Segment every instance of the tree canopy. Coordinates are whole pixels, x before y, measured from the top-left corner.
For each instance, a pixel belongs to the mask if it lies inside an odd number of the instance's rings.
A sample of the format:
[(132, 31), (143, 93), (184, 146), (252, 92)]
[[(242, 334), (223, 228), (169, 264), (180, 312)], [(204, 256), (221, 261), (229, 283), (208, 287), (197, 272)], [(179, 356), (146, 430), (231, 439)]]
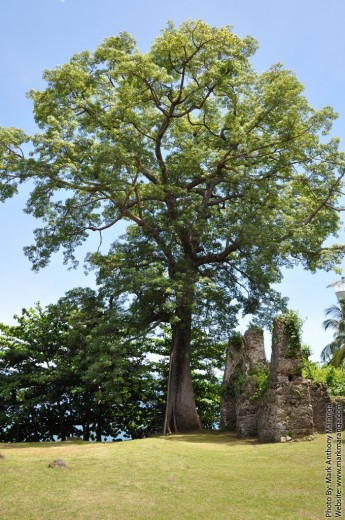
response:
[[(179, 28), (169, 22), (146, 53), (139, 52), (131, 35), (125, 33), (106, 39), (93, 53), (86, 51), (73, 56), (66, 64), (43, 73), (48, 86), (42, 91), (30, 91), (39, 132), (29, 138), (20, 129), (1, 129), (0, 193), (3, 200), (13, 195), (20, 183), (30, 181), (35, 184), (25, 210), (41, 220), (42, 226), (35, 231), (35, 244), (27, 247), (26, 252), (35, 270), (44, 267), (53, 253), (62, 248), (67, 261), (75, 262), (74, 250), (93, 232), (112, 230), (115, 240), (117, 223), (124, 220), (128, 225), (123, 238), (115, 241), (108, 252), (91, 252), (87, 260), (98, 269), (98, 279), (114, 299), (124, 301), (136, 324), (143, 329), (165, 324), (171, 327), (172, 337), (165, 431), (192, 430), (201, 426), (195, 407), (190, 368), (192, 330), (196, 323), (210, 334), (224, 334), (235, 325), (237, 312), (255, 313), (275, 311), (284, 304), (270, 286), (281, 280), (281, 267), (301, 263), (306, 269), (332, 268), (343, 255), (343, 245), (323, 246), (325, 239), (339, 230), (340, 220), (337, 206), (344, 175), (344, 157), (336, 138), (326, 139), (336, 115), (330, 106), (317, 111), (310, 106), (295, 75), (277, 63), (264, 73), (256, 73), (249, 61), (258, 46), (253, 38), (235, 36), (229, 27), (216, 28), (199, 21), (185, 21)], [(23, 142), (31, 142), (32, 150), (26, 158), (21, 149)]]

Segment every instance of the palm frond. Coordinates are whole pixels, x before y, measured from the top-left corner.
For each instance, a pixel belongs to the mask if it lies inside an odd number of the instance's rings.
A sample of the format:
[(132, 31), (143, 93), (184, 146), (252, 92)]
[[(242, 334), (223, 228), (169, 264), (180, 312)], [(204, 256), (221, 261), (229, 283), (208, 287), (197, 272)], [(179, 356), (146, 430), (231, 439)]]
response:
[(323, 321), (323, 326), (325, 330), (332, 329), (337, 331), (338, 329), (338, 320), (330, 318), (327, 319)]
[(337, 347), (333, 342), (325, 346), (321, 352), (321, 358), (322, 362), (327, 363), (331, 360), (334, 354), (337, 349)]
[(339, 366), (345, 358), (345, 302), (341, 301), (338, 305), (333, 305), (325, 310), (325, 313), (328, 318), (322, 323), (325, 330), (334, 330), (334, 339), (332, 342), (325, 346), (321, 353), (321, 360), (334, 366)]
[(337, 368), (338, 367), (342, 364), (345, 359), (345, 344), (343, 344), (343, 346), (337, 350), (336, 351), (333, 356), (331, 360), (330, 359), (329, 364)]
[(324, 310), (326, 316), (331, 316), (338, 321), (344, 317), (342, 305), (333, 305), (332, 306)]

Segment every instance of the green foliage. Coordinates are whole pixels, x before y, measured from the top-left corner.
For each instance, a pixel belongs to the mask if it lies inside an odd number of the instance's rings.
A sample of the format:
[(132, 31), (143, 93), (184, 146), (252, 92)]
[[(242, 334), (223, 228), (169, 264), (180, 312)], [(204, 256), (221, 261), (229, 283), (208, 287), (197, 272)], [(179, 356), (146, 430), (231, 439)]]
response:
[(289, 390), (291, 394), (299, 399), (303, 397), (303, 392), (298, 388), (292, 385)]
[(301, 351), (304, 358), (308, 360), (311, 355), (312, 355), (312, 351), (310, 346), (306, 344), (303, 343), (301, 346)]
[(281, 317), (284, 323), (284, 330), (288, 337), (289, 341), (289, 345), (287, 353), (286, 352), (287, 357), (292, 357), (301, 351), (301, 333), (303, 322), (299, 315), (294, 311), (290, 310)]
[(229, 344), (230, 344), (238, 351), (242, 350), (243, 346), (243, 340), (242, 336), (240, 332), (234, 332), (229, 338)]
[(198, 413), (201, 421), (205, 429), (214, 429), (219, 427), (220, 419), (220, 401), (221, 381), (212, 370), (204, 374), (193, 374), (193, 384), (196, 397), (196, 404)]
[(255, 383), (255, 389), (254, 393), (250, 397), (250, 399), (253, 400), (261, 398), (264, 394), (268, 387), (269, 379), (269, 368), (261, 368), (263, 369), (250, 370), (250, 376), (251, 380)]
[(222, 388), (222, 375), (220, 376), (224, 369), (224, 359), (227, 343), (216, 341), (211, 337), (199, 329), (193, 329), (191, 346), (192, 354), (192, 378), (195, 395), (197, 410), (201, 421), (205, 429), (213, 429), (218, 427), (220, 422), (220, 400)]
[[(0, 418), (1, 422), (0, 441), (44, 441), (82, 435), (84, 440), (93, 439), (100, 440), (105, 437), (116, 437), (119, 433), (132, 438), (140, 438), (161, 430), (164, 414), (165, 396), (167, 385), (171, 333), (169, 327), (162, 328), (160, 334), (144, 336), (126, 321), (117, 302), (113, 300), (110, 304), (93, 290), (76, 288), (70, 291), (55, 304), (51, 304), (44, 309), (37, 303), (33, 309), (23, 309), (21, 315), (16, 317), (18, 324), (13, 326), (0, 325)], [(198, 330), (194, 330), (192, 343), (193, 359), (192, 369), (198, 412), (206, 428), (215, 428), (219, 422), (219, 408), (221, 383), (218, 376), (222, 363), (226, 346), (215, 342)]]
[(338, 306), (334, 305), (329, 308), (325, 311), (327, 318), (323, 323), (325, 330), (331, 329), (334, 330), (334, 338), (332, 342), (324, 347), (321, 353), (321, 358), (323, 362), (327, 362), (331, 365), (338, 367), (343, 364), (345, 357), (345, 302), (340, 301)]
[(238, 367), (233, 377), (222, 389), (222, 393), (229, 396), (234, 397), (235, 397), (241, 393), (243, 386), (245, 383), (247, 379), (247, 377), (243, 371)]
[[(118, 242), (105, 254), (90, 254), (89, 261), (99, 269), (101, 279), (115, 272), (120, 276), (119, 291), (134, 294), (144, 278), (146, 289), (140, 297), (142, 313), (147, 301), (153, 301), (165, 322), (177, 320), (174, 310), (186, 290), (187, 270), (193, 266), (193, 276), (188, 279), (194, 289), (195, 316), (203, 316), (207, 322), (230, 329), (234, 321), (232, 314), (242, 307), (245, 313), (255, 313), (261, 307), (267, 312), (284, 304), (269, 286), (281, 279), (281, 267), (299, 261), (312, 271), (319, 267), (331, 268), (342, 255), (340, 246), (320, 248), (325, 238), (336, 231), (340, 224), (339, 214), (333, 208), (336, 203), (342, 176), (343, 156), (338, 151), (338, 141), (324, 139), (336, 116), (330, 107), (315, 111), (302, 94), (303, 88), (293, 73), (276, 64), (260, 75), (253, 70), (249, 61), (257, 46), (253, 37), (240, 38), (227, 27), (215, 28), (199, 20), (187, 20), (177, 27), (169, 23), (147, 53), (140, 53), (132, 36), (125, 33), (108, 38), (93, 53), (85, 51), (73, 56), (68, 63), (44, 72), (46, 89), (29, 93), (34, 105), (34, 117), (41, 131), (30, 138), (18, 129), (1, 129), (0, 166), (0, 193), (3, 199), (12, 196), (18, 183), (34, 180), (35, 186), (25, 210), (43, 221), (43, 227), (35, 231), (36, 243), (25, 250), (36, 269), (46, 266), (53, 252), (63, 248), (66, 260), (75, 264), (74, 249), (86, 240), (88, 234), (109, 229), (122, 219), (131, 223), (122, 242)], [(32, 152), (27, 159), (20, 151), (20, 144), (31, 140)]]
[(126, 324), (113, 306), (107, 306), (100, 296), (90, 289), (73, 289), (57, 302), (44, 309), (38, 304), (32, 309), (22, 311), (22, 315), (16, 317), (18, 324), (12, 327), (1, 325), (0, 348), (0, 410), (2, 427), (0, 439), (6, 441), (51, 440), (56, 437), (62, 439), (82, 433), (84, 440), (92, 439), (101, 440), (102, 436), (115, 437), (121, 432), (133, 437), (141, 437), (159, 429), (162, 419), (164, 402), (160, 376), (156, 374), (157, 367), (145, 358), (151, 344), (139, 336), (126, 332)]
[(309, 379), (313, 382), (322, 382), (327, 384), (329, 394), (333, 396), (341, 396), (345, 397), (345, 371), (344, 367), (335, 367), (331, 365), (321, 365), (317, 363), (305, 360), (303, 367), (303, 377)]

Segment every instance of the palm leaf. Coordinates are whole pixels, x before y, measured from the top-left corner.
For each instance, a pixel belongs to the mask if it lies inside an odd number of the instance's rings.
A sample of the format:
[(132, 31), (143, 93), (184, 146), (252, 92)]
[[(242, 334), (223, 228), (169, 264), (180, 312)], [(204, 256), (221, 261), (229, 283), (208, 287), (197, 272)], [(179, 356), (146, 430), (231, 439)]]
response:
[(325, 330), (334, 330), (334, 339), (332, 342), (325, 346), (321, 353), (321, 360), (335, 366), (339, 366), (345, 358), (345, 302), (341, 301), (337, 307), (337, 305), (333, 305), (325, 310), (325, 313), (328, 318), (322, 323)]
[(342, 364), (345, 358), (345, 344), (343, 344), (343, 346), (337, 350), (336, 351), (333, 356), (331, 360), (330, 359), (329, 364), (337, 368), (338, 367)]

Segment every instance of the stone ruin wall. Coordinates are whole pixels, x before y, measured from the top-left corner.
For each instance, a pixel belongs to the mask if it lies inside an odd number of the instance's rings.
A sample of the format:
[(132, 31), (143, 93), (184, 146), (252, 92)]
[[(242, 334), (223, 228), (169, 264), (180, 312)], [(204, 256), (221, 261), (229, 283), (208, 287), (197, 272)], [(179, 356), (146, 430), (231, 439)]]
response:
[(242, 438), (257, 436), (258, 430), (257, 420), (258, 414), (258, 400), (251, 398), (256, 390), (255, 374), (260, 370), (269, 367), (265, 356), (263, 331), (254, 326), (246, 331), (243, 337), (237, 335), (230, 339), (226, 355), (226, 364), (223, 382), (223, 389), (220, 408), (221, 408), (221, 420), (220, 425), (222, 430), (236, 431), (239, 437)]
[[(335, 409), (335, 400), (328, 395), (327, 388), (323, 383), (312, 383), (302, 378), (302, 354), (300, 348), (292, 348), (285, 325), (284, 318), (280, 317), (274, 321), (274, 329), (272, 337), (272, 354), (267, 388), (262, 397), (257, 399), (253, 398), (256, 391), (256, 375), (259, 371), (270, 367), (265, 358), (263, 332), (256, 328), (250, 328), (242, 338), (237, 337), (235, 342), (230, 340), (227, 352), (221, 403), (221, 430), (236, 431), (240, 438), (249, 437), (258, 437), (261, 442), (276, 442), (287, 436), (293, 437), (308, 436), (316, 432), (325, 433), (326, 407), (331, 401)], [(243, 381), (240, 387), (235, 385), (236, 381)], [(345, 409), (345, 401), (342, 402)]]
[(242, 357), (241, 353), (242, 345), (242, 338), (233, 336), (235, 337), (230, 338), (226, 353), (226, 359), (223, 383), (223, 391), (220, 406), (220, 428), (223, 430), (236, 431), (236, 399), (233, 382), (236, 380), (237, 375), (242, 369)]
[(327, 405), (331, 403), (332, 401), (328, 393), (326, 384), (319, 382), (313, 382), (310, 386), (310, 391), (313, 409), (313, 415), (314, 431), (321, 433), (325, 433), (326, 427), (326, 411)]
[(251, 399), (256, 390), (256, 384), (255, 375), (257, 371), (267, 367), (267, 364), (264, 347), (264, 340), (263, 331), (254, 327), (247, 330), (243, 337), (243, 345), (242, 349), (243, 363), (243, 374), (245, 377), (245, 381), (241, 387), (241, 391), (237, 397), (236, 404), (236, 428), (239, 438), (243, 438), (257, 436), (258, 432), (258, 417), (259, 403), (257, 399)]
[(318, 433), (325, 433), (326, 429), (326, 415), (325, 411), (328, 405), (331, 404), (333, 410), (332, 414), (333, 420), (333, 431), (336, 432), (336, 407), (337, 403), (341, 403), (343, 412), (343, 429), (345, 429), (345, 398), (331, 397), (329, 396), (326, 384), (321, 382), (312, 382), (310, 386), (310, 391), (313, 409), (313, 413), (314, 431)]
[(287, 333), (284, 318), (276, 318), (274, 321), (272, 339), (272, 352), (270, 372), (267, 390), (260, 400), (258, 416), (258, 437), (261, 442), (275, 442), (280, 441), (281, 437), (291, 436), (289, 437), (307, 436), (314, 433), (313, 412), (309, 382), (302, 379), (302, 354), (299, 345), (293, 347)]

